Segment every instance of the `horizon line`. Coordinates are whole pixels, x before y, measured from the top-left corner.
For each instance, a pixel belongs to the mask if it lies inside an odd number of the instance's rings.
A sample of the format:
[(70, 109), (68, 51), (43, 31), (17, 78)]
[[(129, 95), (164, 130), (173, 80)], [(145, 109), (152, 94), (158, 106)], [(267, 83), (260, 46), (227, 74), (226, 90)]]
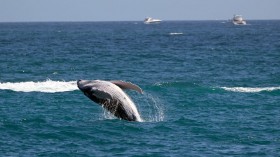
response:
[[(26, 21), (28, 20), (25, 20), (21, 21), (0, 21), (0, 23), (48, 23), (63, 22), (67, 23), (84, 22), (142, 22), (145, 20), (55, 20), (51, 21), (45, 20), (39, 21), (41, 20), (35, 21), (37, 20)], [(203, 19), (181, 20), (162, 20), (162, 22), (167, 21), (165, 22), (180, 21), (228, 21), (232, 19), (230, 18), (228, 19)], [(244, 19), (247, 21), (275, 21), (280, 20), (280, 19)]]

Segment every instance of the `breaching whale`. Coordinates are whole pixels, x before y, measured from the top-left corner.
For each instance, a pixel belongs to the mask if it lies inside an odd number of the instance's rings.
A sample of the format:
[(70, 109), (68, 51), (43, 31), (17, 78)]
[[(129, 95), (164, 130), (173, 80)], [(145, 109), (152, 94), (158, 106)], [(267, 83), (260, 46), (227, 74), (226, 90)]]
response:
[(124, 89), (130, 89), (138, 91), (139, 93), (143, 93), (142, 89), (138, 86), (134, 84), (128, 82), (120, 81), (115, 81), (93, 80), (78, 80), (77, 83), (78, 88), (89, 98), (109, 111), (114, 115), (119, 118), (130, 121), (142, 121), (142, 120), (138, 111), (134, 103), (130, 98), (123, 90)]

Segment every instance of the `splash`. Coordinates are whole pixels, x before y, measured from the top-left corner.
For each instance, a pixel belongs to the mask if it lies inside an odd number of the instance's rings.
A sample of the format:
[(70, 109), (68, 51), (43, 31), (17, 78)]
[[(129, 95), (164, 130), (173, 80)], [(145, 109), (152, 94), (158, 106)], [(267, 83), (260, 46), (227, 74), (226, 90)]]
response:
[[(164, 110), (163, 106), (158, 99), (150, 94), (145, 93), (142, 95), (138, 95), (140, 94), (135, 95), (131, 95), (132, 99), (137, 107), (139, 113), (142, 120), (142, 121), (139, 122), (159, 122), (164, 120)], [(110, 112), (103, 107), (102, 106), (102, 111), (101, 115), (99, 119), (102, 120), (106, 119), (110, 120), (115, 119), (119, 119), (116, 117)]]
[(116, 117), (110, 112), (104, 108), (102, 107), (103, 112), (102, 116), (98, 119), (102, 120), (107, 119), (112, 120), (113, 119), (117, 119), (117, 117)]
[(144, 93), (140, 98), (142, 102), (138, 103), (137, 107), (138, 107), (141, 117), (143, 120), (143, 122), (159, 122), (164, 120), (164, 109), (162, 104), (159, 99), (158, 99), (154, 96), (150, 94), (146, 93)]
[(237, 92), (252, 93), (254, 93), (266, 91), (272, 92), (270, 91), (280, 90), (280, 87), (256, 87), (255, 88), (251, 87), (220, 87), (223, 89), (228, 91)]
[(76, 83), (76, 81), (71, 81), (67, 82), (65, 81), (61, 81), (45, 80), (47, 81), (37, 82), (30, 81), (26, 82), (12, 82), (0, 83), (0, 90), (10, 90), (18, 92), (40, 92), (49, 93), (64, 92), (78, 90)]

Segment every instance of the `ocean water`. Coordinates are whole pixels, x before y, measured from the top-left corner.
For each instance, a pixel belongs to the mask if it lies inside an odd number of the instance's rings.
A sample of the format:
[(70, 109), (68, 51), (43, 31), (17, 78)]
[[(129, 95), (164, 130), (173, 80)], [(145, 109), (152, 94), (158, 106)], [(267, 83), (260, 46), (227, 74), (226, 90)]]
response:
[[(0, 23), (0, 156), (162, 156), (278, 156), (280, 152), (280, 21), (248, 21), (249, 25), (235, 26), (228, 22), (218, 21), (168, 21), (153, 25), (146, 25), (141, 22), (89, 22), (23, 23)], [(89, 99), (77, 88), (76, 83), (80, 79), (121, 80), (135, 83), (143, 89), (144, 95), (133, 91), (126, 91), (135, 103), (144, 122), (130, 122), (118, 119), (111, 115)]]

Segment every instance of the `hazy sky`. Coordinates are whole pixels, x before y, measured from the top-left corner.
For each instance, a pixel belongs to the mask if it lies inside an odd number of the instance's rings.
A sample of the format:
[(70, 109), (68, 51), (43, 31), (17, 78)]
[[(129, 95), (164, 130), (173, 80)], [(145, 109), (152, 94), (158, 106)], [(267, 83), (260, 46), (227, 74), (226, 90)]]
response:
[(280, 19), (280, 0), (0, 0), (0, 22), (31, 21), (137, 21), (142, 20), (146, 17), (150, 16), (164, 20), (213, 20), (220, 19), (224, 20), (232, 18), (233, 14), (239, 14), (243, 15), (245, 19)]

